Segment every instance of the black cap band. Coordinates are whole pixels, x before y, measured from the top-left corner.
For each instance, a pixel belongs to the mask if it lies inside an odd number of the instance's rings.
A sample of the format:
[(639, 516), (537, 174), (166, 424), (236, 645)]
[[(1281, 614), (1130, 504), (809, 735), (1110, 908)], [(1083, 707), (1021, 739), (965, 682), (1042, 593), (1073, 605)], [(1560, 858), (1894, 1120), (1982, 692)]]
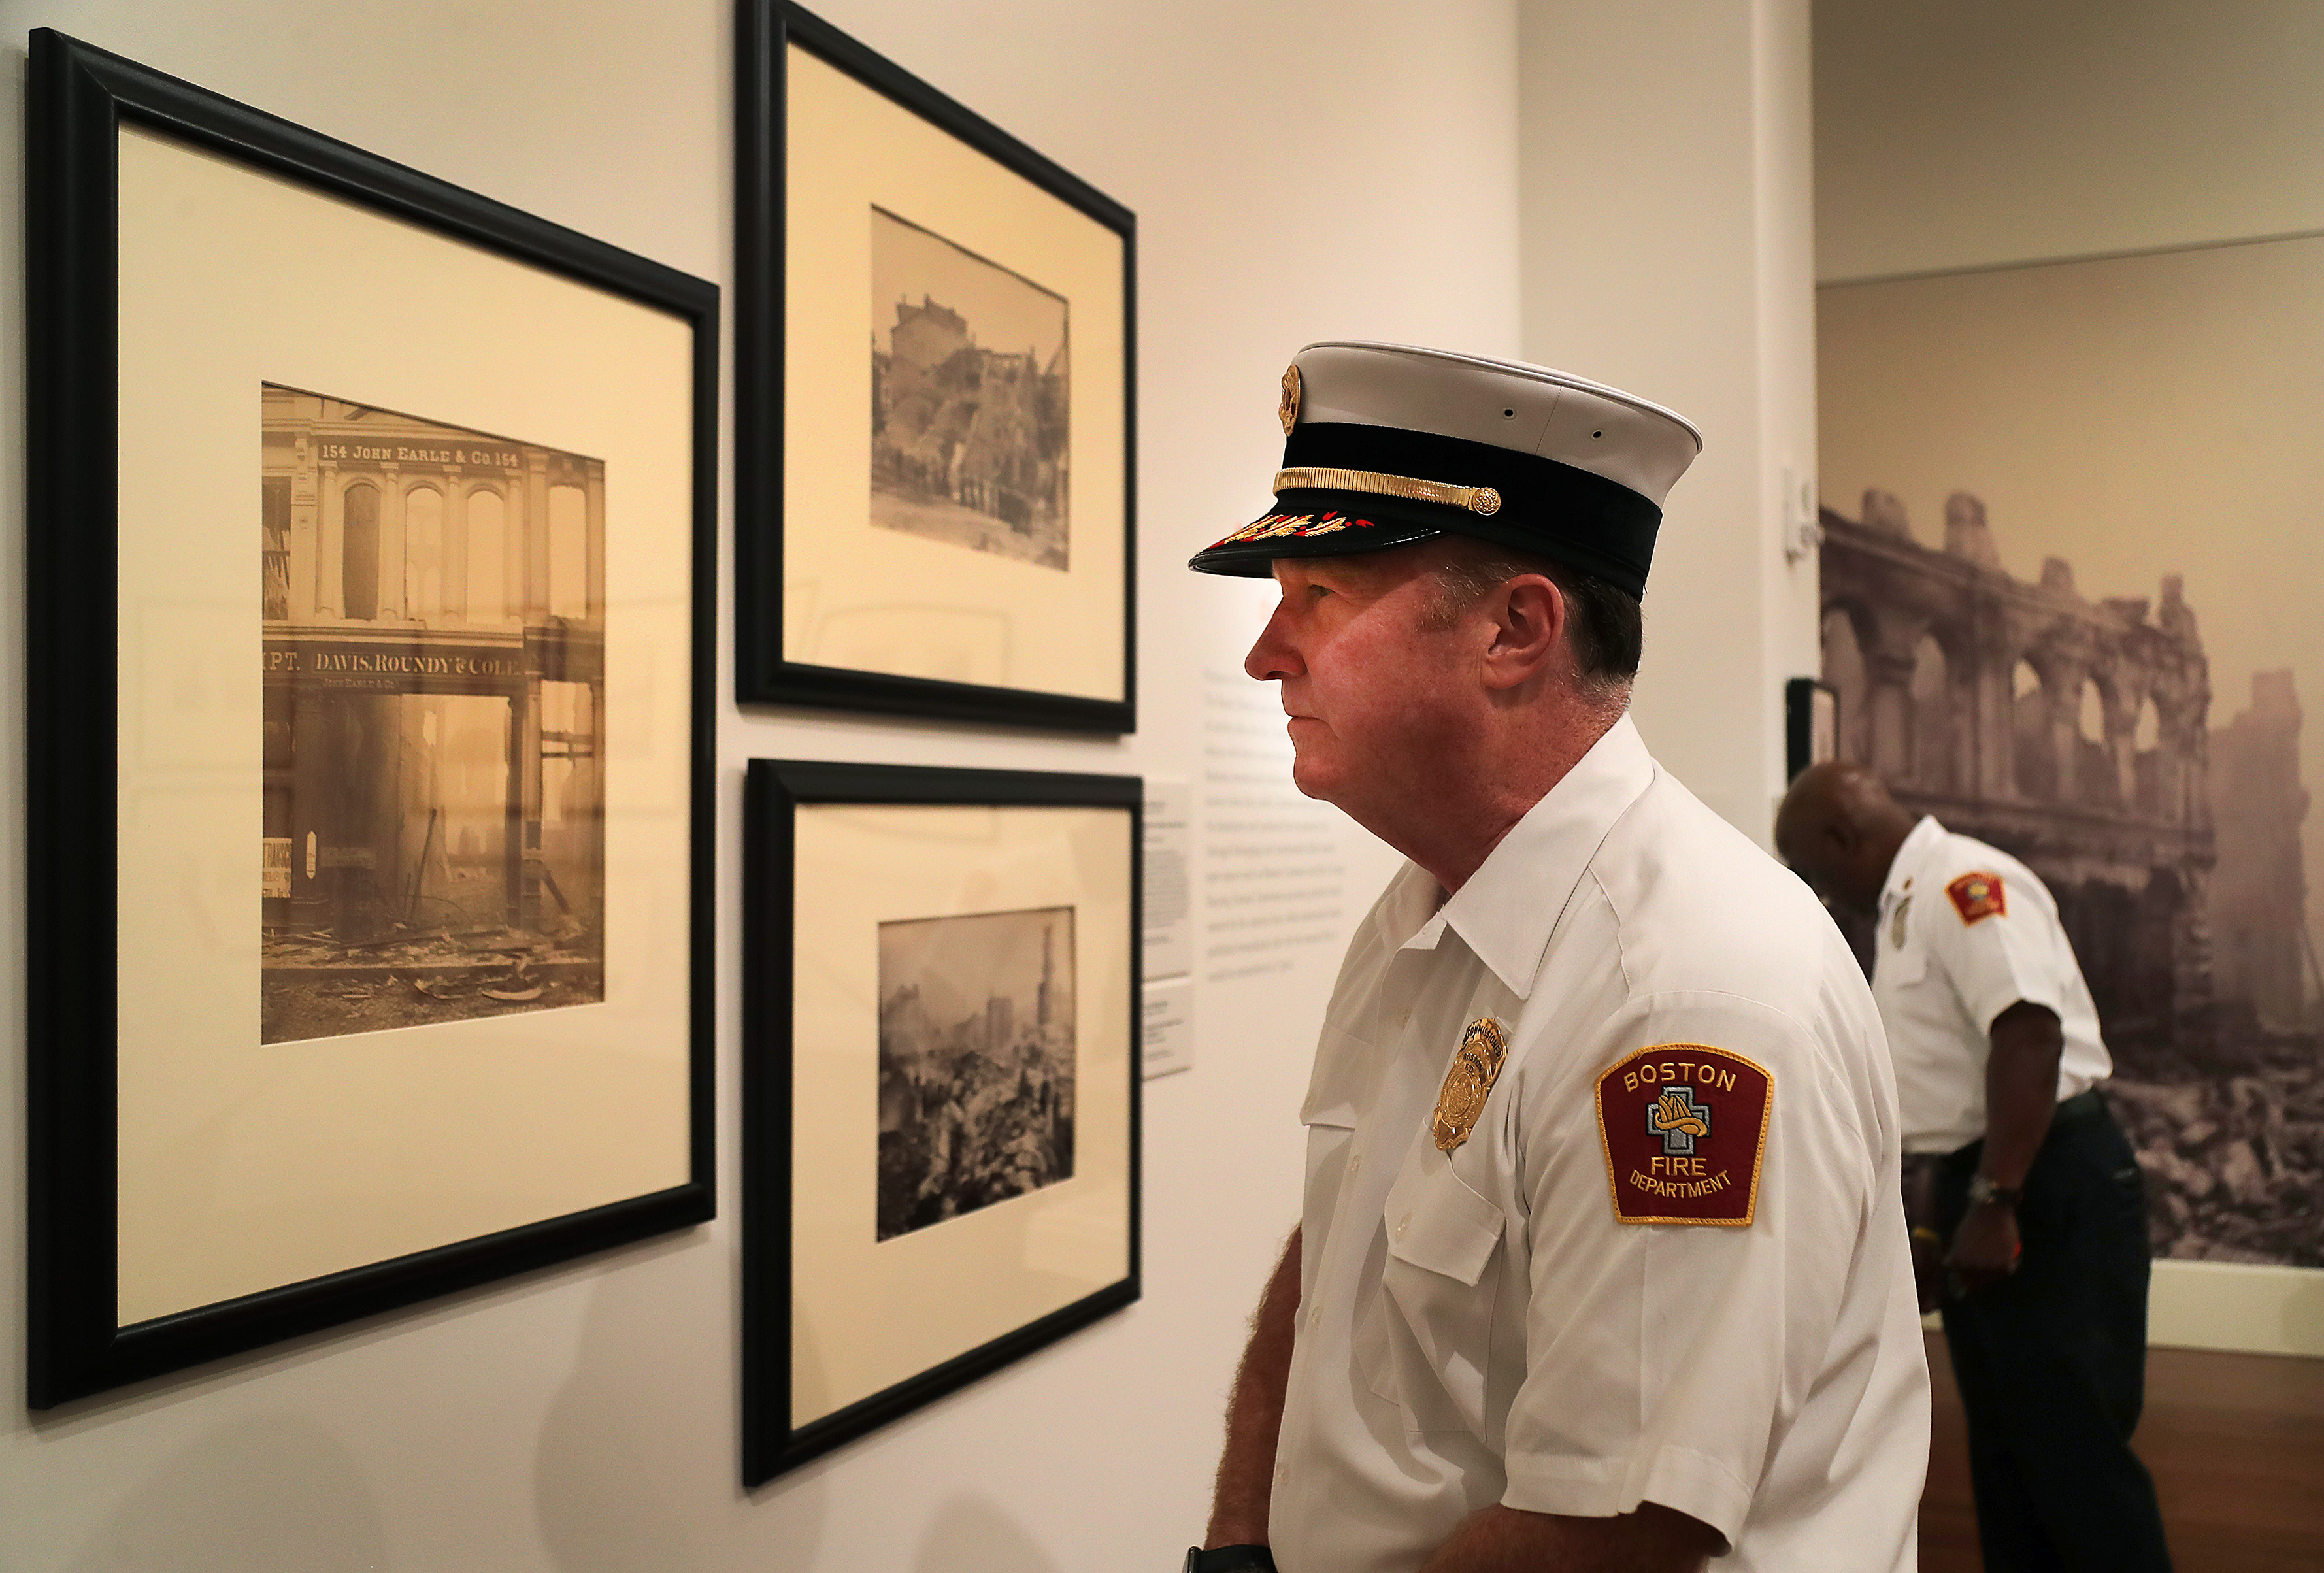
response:
[[(1559, 461), (1486, 443), (1405, 428), (1314, 420), (1296, 425), (1285, 445), (1283, 468), (1349, 468), (1470, 487), (1493, 487), (1501, 496), (1500, 509), (1489, 517), (1452, 505), (1371, 497), (1351, 491), (1282, 492), (1277, 511), (1305, 512), (1319, 506), (1358, 511), (1387, 508), (1407, 519), (1425, 518), (1437, 529), (1483, 538), (1597, 575), (1634, 596), (1642, 595), (1662, 515), (1659, 505), (1618, 483)], [(1357, 540), (1348, 539), (1344, 547), (1364, 548)]]

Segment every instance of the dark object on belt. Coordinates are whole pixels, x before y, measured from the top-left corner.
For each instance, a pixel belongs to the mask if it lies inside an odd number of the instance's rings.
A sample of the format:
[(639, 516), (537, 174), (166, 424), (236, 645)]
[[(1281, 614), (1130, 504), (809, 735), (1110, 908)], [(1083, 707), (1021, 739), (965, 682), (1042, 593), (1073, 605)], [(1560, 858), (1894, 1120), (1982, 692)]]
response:
[(1277, 1573), (1269, 1547), (1246, 1544), (1216, 1548), (1209, 1550), (1190, 1547), (1184, 1565), (1184, 1573)]
[[(1943, 1259), (1948, 1243), (1939, 1225), (1939, 1180), (1945, 1169), (1974, 1168), (1982, 1150), (1982, 1137), (1952, 1152), (1940, 1154), (1905, 1154), (1903, 1161), (1902, 1185), (1904, 1214), (1911, 1238), (1911, 1255), (1919, 1310), (1925, 1314), (1937, 1309), (1945, 1296)], [(2053, 1111), (2052, 1127), (2093, 1117), (2105, 1117), (2108, 1109), (2100, 1093), (2093, 1087), (2058, 1102)]]

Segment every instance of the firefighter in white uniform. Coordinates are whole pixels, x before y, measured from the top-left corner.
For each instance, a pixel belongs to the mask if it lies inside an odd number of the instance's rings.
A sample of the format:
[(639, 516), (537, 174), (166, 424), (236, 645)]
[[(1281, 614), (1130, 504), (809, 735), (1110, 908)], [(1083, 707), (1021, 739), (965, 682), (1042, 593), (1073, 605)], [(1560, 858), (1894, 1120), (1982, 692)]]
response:
[(1284, 382), (1286, 447), (1275, 511), (1195, 557), (1198, 570), (1275, 575), (1282, 599), (1246, 667), (1281, 685), (1302, 790), (1333, 802), (1411, 858), (1358, 931), (1327, 1013), (1305, 1109), (1309, 1162), (1302, 1224), (1265, 1295), (1234, 1393), (1208, 1542), (1186, 1559), (1198, 1573), (1447, 1573), (1502, 1568), (1909, 1569), (1927, 1440), (1927, 1390), (1898, 1197), (1896, 1109), (1876, 1010), (1854, 960), (1807, 889), (1658, 768), (1624, 712), (1639, 643), (1638, 603), (1663, 498), (1700, 446), (1692, 426), (1629, 395), (1536, 367), (1385, 345), (1320, 345), (1302, 351)]
[(2167, 1573), (2170, 1562), (2152, 1478), (2129, 1445), (2142, 1407), (2149, 1254), (2140, 1168), (2097, 1089), (2112, 1073), (2095, 1006), (2048, 888), (2016, 858), (1906, 811), (1861, 767), (1833, 761), (1805, 771), (1787, 794), (1775, 830), (1785, 859), (1831, 900), (1876, 918), (1874, 989), (1894, 1059), (1908, 1172), (1926, 1168), (1925, 1210), (1924, 1300), (1938, 1305), (1965, 1409), (1983, 1563), (1989, 1573)]

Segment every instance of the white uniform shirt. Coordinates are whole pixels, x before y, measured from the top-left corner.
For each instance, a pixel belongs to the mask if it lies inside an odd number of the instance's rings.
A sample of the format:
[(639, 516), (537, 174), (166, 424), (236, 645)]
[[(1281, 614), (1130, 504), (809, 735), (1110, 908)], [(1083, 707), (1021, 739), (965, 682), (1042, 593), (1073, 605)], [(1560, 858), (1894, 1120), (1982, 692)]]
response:
[[(1412, 1573), (1470, 1513), (1495, 1503), (1541, 1513), (1605, 1517), (1654, 1501), (1710, 1523), (1732, 1543), (1721, 1569), (1909, 1570), (1927, 1449), (1929, 1392), (1899, 1199), (1896, 1113), (1878, 1021), (1858, 965), (1805, 887), (1658, 769), (1626, 717), (1520, 822), (1449, 901), (1427, 874), (1407, 863), (1357, 933), (1330, 1005), (1303, 1118), (1309, 1131), (1298, 1329), (1272, 1492), (1270, 1539), (1284, 1573)], [(1677, 1068), (1702, 1061), (1702, 1084), (1665, 1092), (1710, 1126), (1702, 1149), (1758, 1171), (1746, 1227), (1618, 1221), (1612, 1149), (1685, 1140), (1648, 1136), (1655, 1090), (1622, 1088), (1655, 1044)], [(1467, 1024), (1489, 1016), (1504, 1029), (1508, 1054), (1466, 1141), (1443, 1153), (1430, 1127)], [(1735, 1081), (1700, 1044), (1773, 1081), (1764, 1122), (1720, 1084)], [(1724, 1193), (1653, 1207), (1738, 1206), (1742, 1173), (1683, 1183)], [(1654, 1157), (1621, 1166), (1688, 1172), (1702, 1160)], [(1600, 1135), (1600, 1077), (1610, 1070), (1611, 1103)]]
[(1880, 898), (1873, 988), (1893, 1059), (1905, 1152), (1949, 1153), (1985, 1136), (1986, 1081), (1992, 1020), (2019, 1000), (2048, 1007), (2059, 1016), (2063, 1035), (2057, 1097), (2070, 1098), (2111, 1074), (2092, 998), (2045, 886), (2018, 860), (1978, 840), (1947, 832), (1934, 817), (1923, 816), (1898, 850)]

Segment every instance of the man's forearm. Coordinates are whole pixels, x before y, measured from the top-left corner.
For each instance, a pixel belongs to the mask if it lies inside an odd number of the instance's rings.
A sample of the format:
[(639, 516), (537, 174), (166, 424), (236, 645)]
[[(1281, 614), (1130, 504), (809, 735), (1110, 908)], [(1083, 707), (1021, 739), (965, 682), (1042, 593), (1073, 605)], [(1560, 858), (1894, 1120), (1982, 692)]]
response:
[(1425, 1564), (1422, 1573), (1701, 1573), (1709, 1557), (1726, 1549), (1719, 1533), (1699, 1520), (1648, 1502), (1631, 1513), (1604, 1518), (1571, 1517), (1521, 1511), (1497, 1505), (1471, 1515)]
[(1263, 1293), (1230, 1398), (1225, 1440), (1215, 1482), (1213, 1506), (1204, 1545), (1268, 1544), (1268, 1515), (1277, 1440), (1292, 1357), (1300, 1292), (1301, 1231), (1296, 1228)]
[(1986, 1079), (1987, 1128), (1978, 1169), (1999, 1185), (2021, 1186), (2048, 1132), (2054, 1113), (2062, 1036), (2058, 1017), (2045, 1007), (2022, 1002), (2002, 1012), (1992, 1024)]

